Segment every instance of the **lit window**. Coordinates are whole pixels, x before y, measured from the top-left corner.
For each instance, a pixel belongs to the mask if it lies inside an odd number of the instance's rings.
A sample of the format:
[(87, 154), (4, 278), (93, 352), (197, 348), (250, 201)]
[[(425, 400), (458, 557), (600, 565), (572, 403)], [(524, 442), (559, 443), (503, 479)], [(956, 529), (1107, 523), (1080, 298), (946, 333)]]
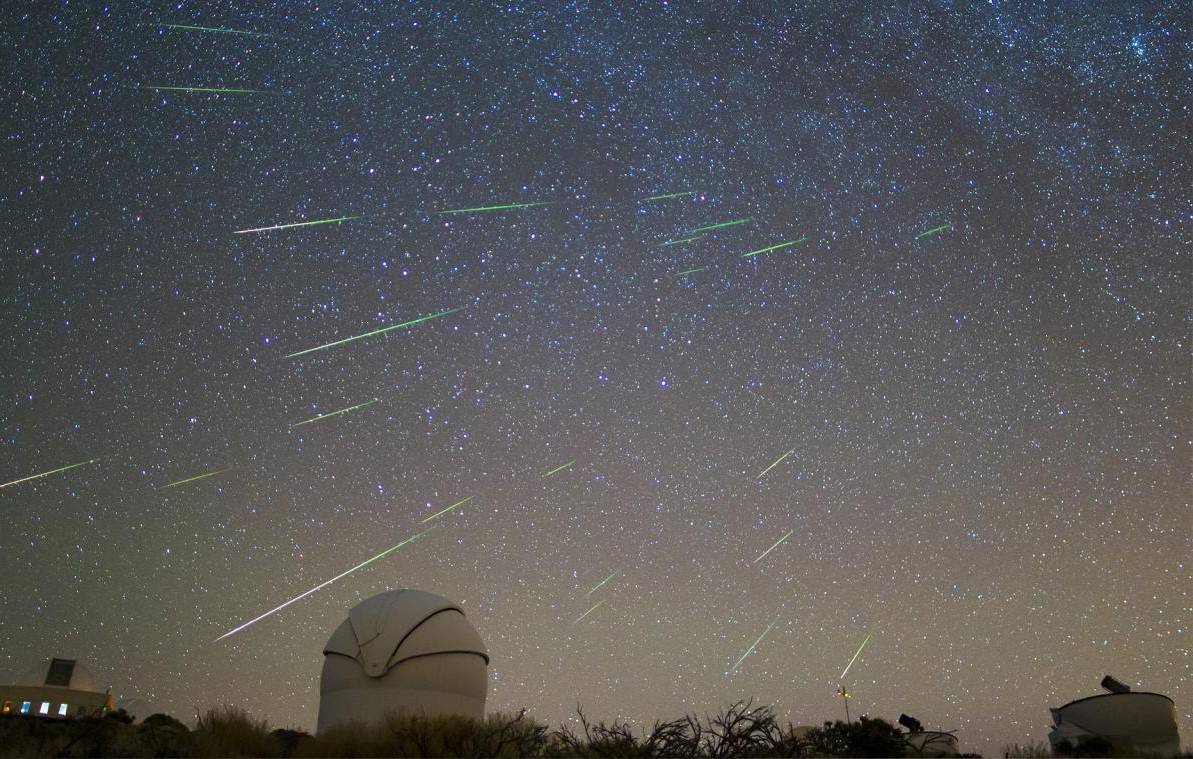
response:
[(0, 707), (0, 713), (6, 714), (10, 712), (12, 705), (10, 701), (4, 701), (2, 707)]
[(61, 703), (58, 708), (58, 715), (63, 717), (67, 716), (68, 712), (68, 705), (65, 703)]
[(43, 701), (40, 706), (39, 713), (43, 715), (47, 715), (50, 710), (51, 703), (47, 701)]
[(21, 714), (29, 714), (31, 706), (31, 702), (27, 701), (23, 701), (21, 707)]

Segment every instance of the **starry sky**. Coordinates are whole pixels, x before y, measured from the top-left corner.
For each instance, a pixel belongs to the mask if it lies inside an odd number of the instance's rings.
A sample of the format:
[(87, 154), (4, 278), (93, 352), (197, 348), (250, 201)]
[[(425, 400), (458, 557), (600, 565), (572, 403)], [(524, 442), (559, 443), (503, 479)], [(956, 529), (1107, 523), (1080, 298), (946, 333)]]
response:
[[(314, 727), (322, 644), (355, 603), (386, 588), (428, 589), (460, 602), (492, 653), (488, 706), (560, 724), (580, 702), (592, 716), (648, 722), (753, 697), (799, 725), (842, 717), (838, 678), (864, 637), (874, 634), (845, 679), (853, 714), (916, 715), (929, 728), (959, 729), (963, 748), (986, 751), (1046, 737), (1050, 707), (1096, 692), (1103, 674), (1174, 697), (1185, 742), (1193, 735), (1190, 344), (1193, 99), (1188, 8), (1179, 2), (686, 3), (286, 3), (5, 3), (0, 205), (0, 481), (9, 482), (80, 462), (92, 463), (0, 488), (0, 676), (15, 677), (44, 656), (79, 656), (117, 693), (186, 719), (209, 704), (235, 703), (279, 726)], [(426, 536), (222, 641), (218, 636), (431, 525)], [(453, 309), (433, 319), (298, 356), (290, 354)], [(448, 215), (448, 209), (535, 203), (525, 207)], [(236, 232), (348, 216), (340, 223)], [(233, 88), (248, 92), (183, 92), (159, 87)]]

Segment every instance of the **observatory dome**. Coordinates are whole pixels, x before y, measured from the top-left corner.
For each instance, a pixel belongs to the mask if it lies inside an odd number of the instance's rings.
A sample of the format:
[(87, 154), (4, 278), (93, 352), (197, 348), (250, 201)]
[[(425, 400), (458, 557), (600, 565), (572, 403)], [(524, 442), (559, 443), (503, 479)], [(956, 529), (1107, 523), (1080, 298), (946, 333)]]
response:
[(17, 681), (17, 685), (25, 686), (58, 687), (87, 692), (98, 693), (102, 692), (92, 672), (78, 661), (54, 658), (47, 658), (32, 667)]
[(438, 595), (418, 590), (398, 590), (377, 594), (354, 607), (325, 644), (317, 732), (322, 733), (334, 725), (351, 722), (378, 722), (389, 714), (424, 715), (457, 715), (483, 719), (487, 685), (488, 653), (477, 631), (469, 623), (459, 606)]

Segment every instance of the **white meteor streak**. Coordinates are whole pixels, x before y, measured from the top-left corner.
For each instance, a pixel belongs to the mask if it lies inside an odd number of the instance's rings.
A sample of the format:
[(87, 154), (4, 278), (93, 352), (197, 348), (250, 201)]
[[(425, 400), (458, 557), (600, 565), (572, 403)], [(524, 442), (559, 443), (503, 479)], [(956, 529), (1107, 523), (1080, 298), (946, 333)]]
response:
[(730, 673), (734, 672), (737, 668), (771, 630), (773, 628), (777, 621), (776, 622), (772, 622), (737, 661), (731, 668), (729, 672)]
[(845, 676), (856, 660), (870, 639), (874, 631), (871, 631), (866, 637), (849, 663), (840, 676), (838, 680), (843, 680)]

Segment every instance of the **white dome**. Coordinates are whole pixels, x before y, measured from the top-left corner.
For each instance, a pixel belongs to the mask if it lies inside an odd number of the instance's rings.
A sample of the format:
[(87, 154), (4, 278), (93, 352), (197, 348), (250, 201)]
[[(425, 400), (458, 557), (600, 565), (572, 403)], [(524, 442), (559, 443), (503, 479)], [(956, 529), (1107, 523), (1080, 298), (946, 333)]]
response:
[(321, 733), (335, 724), (354, 721), (376, 722), (391, 713), (434, 715), (455, 714), (482, 719), (486, 695), (488, 654), (482, 640), (457, 605), (440, 596), (415, 589), (384, 592), (363, 601), (351, 610), (347, 619), (339, 625), (324, 648), (325, 659), (320, 683), (320, 706), (317, 731)]
[(42, 687), (59, 687), (88, 692), (97, 693), (103, 692), (90, 670), (77, 660), (51, 658), (43, 661), (31, 668), (18, 680), (17, 685)]

